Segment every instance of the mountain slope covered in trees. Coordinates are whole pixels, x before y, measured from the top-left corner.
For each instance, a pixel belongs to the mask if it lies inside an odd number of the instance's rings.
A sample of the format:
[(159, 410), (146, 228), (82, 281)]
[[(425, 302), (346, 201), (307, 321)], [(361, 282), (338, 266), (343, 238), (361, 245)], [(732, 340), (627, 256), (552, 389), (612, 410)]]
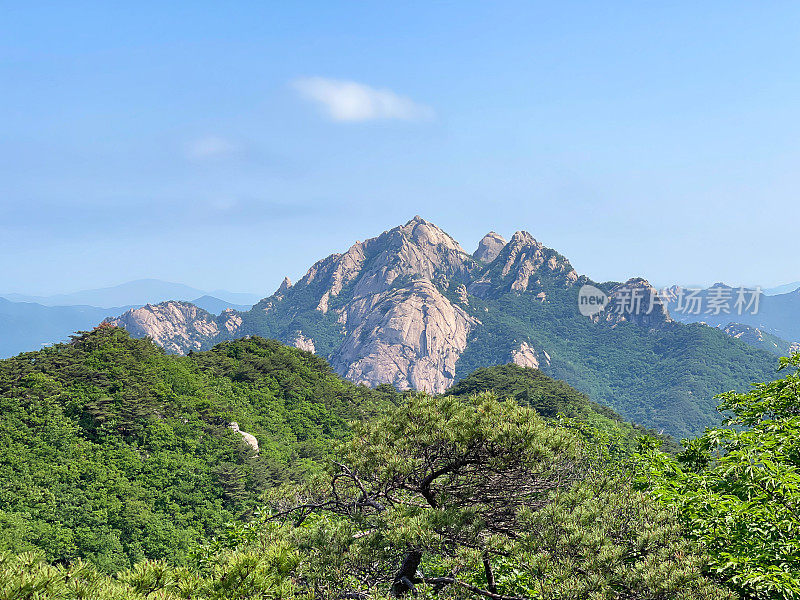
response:
[(736, 414), (735, 429), (711, 430), (676, 457), (657, 451), (659, 442), (565, 384), (514, 364), (478, 369), (442, 395), (400, 394), (387, 384), (373, 389), (339, 379), (322, 358), (257, 337), (222, 343), (210, 350), (179, 357), (108, 325), (54, 347), (0, 362), (0, 527), (0, 592), (5, 597), (118, 599), (349, 598), (409, 597), (423, 592), (426, 597), (507, 600), (606, 598), (617, 600), (693, 599), (793, 600), (800, 591), (798, 558), (798, 357), (782, 360), (787, 376), (747, 394), (726, 394), (723, 406)]
[[(696, 434), (719, 422), (713, 395), (731, 390), (746, 390), (749, 381), (768, 379), (777, 367), (775, 356), (711, 328), (677, 323), (662, 309), (641, 316), (619, 315), (610, 310), (591, 318), (578, 313), (578, 297), (583, 285), (593, 285), (604, 294), (621, 297), (620, 283), (599, 283), (578, 275), (566, 258), (520, 230), (508, 242), (494, 232), (487, 235), (471, 256), (449, 234), (418, 216), (408, 222), (315, 263), (294, 286), (287, 279), (273, 295), (260, 301), (250, 311), (211, 317), (184, 303), (169, 303), (128, 313), (112, 321), (139, 335), (149, 335), (166, 347), (185, 352), (249, 334), (272, 338), (325, 356), (339, 374), (355, 382), (440, 393), (477, 368), (511, 362), (536, 367), (586, 393), (593, 401), (616, 409), (623, 417), (678, 437)], [(626, 283), (647, 298), (653, 297), (650, 285), (638, 277)]]
[[(149, 340), (132, 338), (124, 329), (106, 326), (75, 337), (71, 342), (0, 361), (0, 525), (3, 531), (0, 550), (42, 549), (50, 560), (89, 559), (104, 570), (116, 571), (144, 558), (182, 560), (197, 539), (219, 533), (226, 522), (251, 517), (261, 493), (276, 485), (300, 479), (323, 468), (336, 444), (350, 435), (348, 423), (375, 416), (403, 399), (392, 386), (360, 387), (337, 376), (323, 358), (270, 340), (253, 338), (221, 343), (211, 350), (183, 356), (169, 355)], [(481, 370), (452, 391), (456, 396), (494, 389), (501, 398), (517, 398), (551, 420), (559, 414), (581, 418), (607, 432), (621, 435), (629, 446), (641, 431), (605, 407), (590, 403), (582, 394), (533, 370), (512, 366)], [(246, 441), (244, 433), (254, 436), (257, 449)]]
[[(212, 350), (186, 357), (170, 356), (150, 341), (133, 339), (123, 329), (104, 327), (60, 345), (0, 362), (0, 447), (3, 453), (0, 462), (0, 549), (42, 549), (50, 559), (89, 558), (104, 570), (115, 571), (147, 557), (181, 559), (197, 538), (218, 532), (224, 524), (252, 511), (259, 493), (268, 486), (296, 478), (316, 468), (331, 450), (333, 441), (349, 436), (348, 422), (372, 413), (388, 403), (387, 393), (352, 384), (337, 377), (323, 359), (270, 340), (254, 339), (223, 343)], [(257, 439), (257, 452), (231, 426), (232, 422)]]

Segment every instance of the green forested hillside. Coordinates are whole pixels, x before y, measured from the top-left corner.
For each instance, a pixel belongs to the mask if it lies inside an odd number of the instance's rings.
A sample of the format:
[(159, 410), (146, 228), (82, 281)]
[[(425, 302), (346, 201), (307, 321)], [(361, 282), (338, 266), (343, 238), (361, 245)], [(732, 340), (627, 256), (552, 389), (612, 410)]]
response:
[[(168, 356), (150, 341), (133, 339), (121, 328), (101, 328), (54, 347), (0, 361), (0, 523), (0, 550), (43, 549), (49, 559), (68, 560), (84, 556), (106, 571), (116, 571), (146, 557), (180, 559), (197, 539), (218, 532), (222, 525), (254, 509), (256, 496), (268, 485), (294, 479), (313, 469), (331, 450), (331, 442), (348, 436), (347, 422), (375, 411), (392, 392), (376, 392), (339, 379), (322, 358), (271, 341), (255, 338), (221, 344), (210, 351), (186, 357)], [(229, 425), (233, 422), (256, 437), (261, 450), (257, 455)]]
[(513, 400), (522, 406), (533, 408), (539, 414), (547, 418), (564, 417), (594, 428), (621, 441), (627, 448), (635, 447), (637, 439), (643, 435), (661, 438), (664, 450), (676, 451), (680, 448), (674, 439), (625, 420), (612, 409), (598, 404), (563, 381), (553, 379), (537, 369), (524, 368), (514, 363), (478, 369), (462, 379), (449, 389), (445, 394), (463, 398), (483, 392), (493, 392), (498, 398)]
[(416, 597), (451, 599), (488, 598), (495, 600), (673, 600), (732, 600), (739, 597), (703, 566), (710, 560), (701, 546), (684, 535), (673, 511), (659, 504), (649, 493), (634, 489), (631, 473), (570, 428), (547, 422), (533, 410), (486, 393), (465, 397), (412, 395), (382, 417), (355, 425), (355, 435), (339, 449), (336, 463), (325, 473), (304, 482), (275, 489), (265, 499), (264, 509), (253, 522), (228, 529), (225, 534), (202, 544), (186, 567), (177, 567), (173, 561), (143, 562), (112, 577), (99, 577), (92, 566), (79, 563), (50, 566), (34, 555), (0, 555), (0, 592), (11, 598), (38, 591), (38, 598), (97, 598), (102, 600), (276, 598), (316, 600)]
[(577, 289), (545, 288), (549, 301), (541, 303), (531, 294), (507, 294), (493, 300), (471, 300), (470, 309), (483, 320), (457, 365), (457, 376), (464, 377), (479, 367), (506, 361), (515, 344), (524, 341), (537, 348), (546, 348), (551, 362), (543, 368), (547, 375), (566, 381), (596, 402), (614, 409), (626, 419), (662, 431), (678, 438), (700, 434), (708, 426), (719, 423), (714, 395), (732, 390), (746, 391), (750, 381), (771, 379), (778, 367), (774, 354), (753, 348), (715, 329), (698, 324), (665, 323), (657, 328), (649, 328), (633, 323), (596, 323), (576, 313)]
[[(396, 393), (389, 385), (372, 390), (339, 379), (322, 358), (257, 337), (220, 344), (210, 351), (177, 358), (116, 328), (105, 326), (62, 345), (0, 362), (0, 598), (140, 600), (261, 598), (370, 600), (384, 596), (508, 600), (796, 599), (800, 593), (798, 566), (798, 371), (800, 356), (781, 362), (789, 374), (746, 395), (726, 394), (723, 406), (736, 415), (733, 429), (710, 430), (676, 457), (657, 450), (660, 442), (566, 385), (537, 371), (510, 365), (479, 369), (441, 396)], [(258, 439), (258, 454), (229, 425), (235, 421)]]
[[(389, 385), (374, 390), (353, 384), (336, 376), (323, 358), (268, 340), (253, 338), (221, 343), (212, 349), (183, 357), (167, 354), (149, 340), (132, 338), (122, 328), (102, 327), (62, 344), (0, 362), (0, 524), (3, 530), (0, 548), (15, 551), (41, 549), (49, 560), (88, 559), (106, 571), (116, 571), (145, 558), (168, 558), (180, 562), (196, 540), (218, 533), (226, 522), (250, 518), (264, 489), (302, 478), (322, 468), (337, 442), (350, 435), (348, 422), (370, 417), (399, 402), (402, 396)], [(463, 397), (489, 390), (533, 408), (546, 419), (562, 414), (633, 442), (642, 430), (622, 421), (613, 411), (590, 402), (583, 394), (536, 371), (511, 365), (481, 369), (448, 392)], [(234, 423), (258, 440), (259, 452), (255, 452), (230, 425)]]

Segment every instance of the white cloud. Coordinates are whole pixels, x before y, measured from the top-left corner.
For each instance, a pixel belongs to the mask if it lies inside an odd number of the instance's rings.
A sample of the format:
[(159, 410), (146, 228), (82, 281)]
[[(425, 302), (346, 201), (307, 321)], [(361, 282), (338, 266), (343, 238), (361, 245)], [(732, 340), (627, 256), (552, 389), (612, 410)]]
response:
[(434, 112), (431, 108), (414, 102), (410, 99), (396, 94), (389, 89), (377, 89), (357, 82), (316, 77), (298, 79), (292, 82), (292, 86), (304, 98), (320, 104), (329, 117), (336, 121), (364, 121), (380, 119), (427, 120), (434, 118)]
[(229, 140), (220, 137), (212, 136), (195, 139), (186, 146), (186, 153), (188, 158), (196, 160), (210, 159), (229, 156), (237, 153), (242, 149), (239, 145)]

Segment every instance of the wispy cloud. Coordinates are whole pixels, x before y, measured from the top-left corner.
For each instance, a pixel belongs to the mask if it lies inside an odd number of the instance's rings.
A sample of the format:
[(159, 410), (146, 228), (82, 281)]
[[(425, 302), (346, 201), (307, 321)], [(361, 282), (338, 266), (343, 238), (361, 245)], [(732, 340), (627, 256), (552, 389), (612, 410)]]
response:
[(240, 145), (230, 140), (221, 137), (213, 136), (207, 136), (193, 140), (186, 145), (186, 155), (189, 159), (196, 160), (202, 160), (219, 158), (231, 156), (239, 153), (242, 149)]
[(336, 121), (352, 122), (385, 119), (393, 119), (414, 121), (432, 119), (434, 115), (433, 108), (417, 103), (406, 97), (401, 96), (388, 89), (378, 89), (357, 82), (316, 77), (295, 79), (291, 85), (303, 98), (318, 103), (329, 117)]

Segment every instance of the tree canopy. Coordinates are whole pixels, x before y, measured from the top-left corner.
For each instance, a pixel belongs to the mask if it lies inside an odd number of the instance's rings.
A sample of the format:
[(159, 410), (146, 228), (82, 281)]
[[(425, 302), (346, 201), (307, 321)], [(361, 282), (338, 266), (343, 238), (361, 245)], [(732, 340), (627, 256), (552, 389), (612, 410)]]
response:
[[(373, 390), (341, 380), (320, 357), (259, 338), (244, 339), (185, 357), (169, 356), (146, 340), (136, 340), (114, 327), (77, 335), (72, 342), (0, 362), (0, 597), (150, 600), (261, 598), (363, 600), (382, 597), (488, 598), (492, 600), (695, 600), (800, 598), (800, 356), (783, 360), (781, 377), (744, 393), (723, 393), (721, 408), (729, 423), (685, 444), (678, 456), (663, 451), (663, 439), (627, 424), (574, 390), (535, 371), (508, 365), (479, 371), (442, 396), (401, 393), (386, 385)], [(241, 430), (256, 436), (258, 451), (243, 439)]]
[[(339, 379), (322, 358), (274, 342), (255, 338), (222, 344), (211, 351), (185, 357), (169, 356), (149, 341), (133, 339), (121, 328), (103, 328), (76, 337), (69, 343), (0, 361), (0, 522), (0, 550), (43, 550), (48, 559), (66, 561), (84, 557), (110, 573), (147, 558), (182, 559), (196, 540), (219, 532), (225, 523), (251, 513), (262, 490), (318, 469), (331, 451), (331, 442), (350, 436), (348, 421), (370, 414), (386, 402), (388, 391), (376, 392)], [(229, 425), (234, 421), (258, 439), (260, 453), (256, 454)]]
[(790, 359), (783, 358), (780, 365), (787, 375), (774, 381), (756, 385), (752, 391), (742, 394), (731, 392), (722, 395), (720, 409), (732, 413), (725, 427), (710, 429), (697, 439), (686, 442), (684, 451), (676, 459), (651, 451), (647, 482), (664, 502), (676, 509), (690, 536), (702, 542), (709, 552), (713, 569), (749, 598), (777, 598), (788, 600), (800, 599), (800, 373), (800, 354)]

